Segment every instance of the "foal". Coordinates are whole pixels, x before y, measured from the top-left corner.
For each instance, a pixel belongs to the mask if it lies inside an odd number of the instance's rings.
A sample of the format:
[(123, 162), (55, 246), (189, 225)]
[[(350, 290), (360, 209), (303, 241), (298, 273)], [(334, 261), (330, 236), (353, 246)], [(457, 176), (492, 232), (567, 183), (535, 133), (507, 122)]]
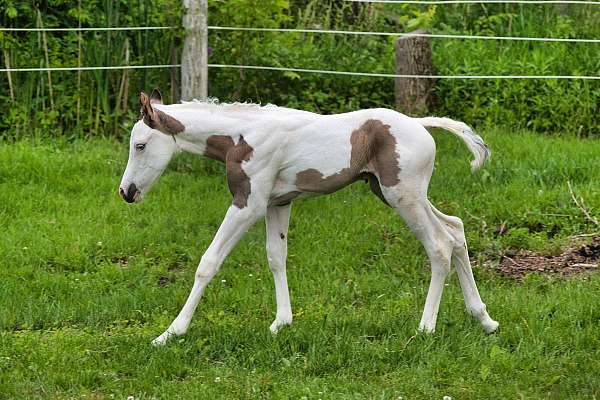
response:
[(359, 179), (369, 181), (372, 192), (400, 215), (423, 245), (431, 264), (432, 276), (419, 329), (428, 332), (434, 331), (444, 283), (453, 262), (456, 268), (468, 312), (478, 319), (487, 333), (495, 331), (499, 324), (490, 318), (481, 299), (472, 274), (462, 222), (458, 217), (444, 215), (427, 200), (427, 191), (434, 164), (436, 146), (426, 127), (442, 128), (452, 132), (463, 140), (475, 157), (471, 164), (474, 169), (480, 167), (490, 154), (483, 140), (464, 123), (445, 118), (412, 118), (388, 109), (372, 109), (327, 116), (282, 107), (202, 102), (163, 105), (160, 93), (156, 89), (150, 97), (141, 92), (141, 118), (132, 128), (128, 163), (119, 188), (120, 195), (128, 202), (139, 202), (164, 170), (174, 153), (183, 151), (206, 156), (226, 163), (227, 181), (233, 200), (212, 242), (202, 257), (196, 272), (192, 290), (181, 311), (165, 332), (152, 342), (162, 346), (171, 336), (185, 334), (204, 289), (215, 275), (226, 257), (244, 234), (260, 218), (266, 216), (268, 263), (274, 277), (277, 307), (276, 317), (269, 329), (274, 333), (293, 321), (286, 276), (287, 234), (292, 201), (300, 198), (331, 193)]

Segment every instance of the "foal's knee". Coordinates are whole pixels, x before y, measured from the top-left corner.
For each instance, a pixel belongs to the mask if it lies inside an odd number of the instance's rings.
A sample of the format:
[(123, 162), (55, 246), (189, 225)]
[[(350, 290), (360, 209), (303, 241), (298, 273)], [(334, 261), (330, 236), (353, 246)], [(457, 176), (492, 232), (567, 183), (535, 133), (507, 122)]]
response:
[(219, 260), (216, 254), (214, 254), (207, 252), (202, 257), (198, 267), (195, 274), (195, 278), (199, 280), (210, 280), (215, 276), (218, 271), (219, 265)]

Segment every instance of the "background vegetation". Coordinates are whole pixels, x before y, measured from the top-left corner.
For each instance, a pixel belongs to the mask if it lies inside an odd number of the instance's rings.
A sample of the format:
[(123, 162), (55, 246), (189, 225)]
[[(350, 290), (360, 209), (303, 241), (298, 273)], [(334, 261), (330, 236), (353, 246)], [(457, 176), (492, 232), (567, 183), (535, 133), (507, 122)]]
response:
[[(0, 74), (0, 400), (20, 398), (178, 398), (435, 399), (528, 398), (600, 398), (600, 274), (592, 273), (567, 279), (530, 273), (521, 283), (499, 274), (497, 264), (502, 255), (527, 248), (545, 255), (557, 254), (575, 235), (598, 235), (596, 226), (572, 203), (567, 181), (596, 217), (600, 208), (600, 113), (598, 101), (600, 81), (506, 80), (439, 80), (437, 87), (438, 102), (431, 112), (464, 120), (478, 127), (494, 152), (491, 162), (478, 174), (469, 173), (467, 149), (453, 135), (434, 133), (439, 152), (429, 196), (441, 211), (463, 217), (478, 284), (492, 316), (502, 324), (499, 333), (488, 335), (466, 314), (456, 276), (451, 276), (444, 294), (435, 335), (416, 334), (430, 273), (424, 251), (397, 216), (359, 183), (333, 195), (293, 204), (288, 267), (295, 323), (274, 336), (267, 330), (275, 312), (273, 283), (264, 252), (264, 225), (254, 227), (227, 260), (204, 296), (188, 335), (158, 350), (148, 344), (175, 316), (188, 294), (196, 265), (217, 228), (230, 201), (222, 164), (185, 155), (176, 159), (144, 203), (127, 207), (115, 192), (127, 158), (125, 140), (138, 111), (137, 91), (159, 86), (170, 101), (178, 100), (178, 69)], [(491, 5), (417, 6), (352, 4), (333, 0), (209, 0), (211, 25), (399, 31), (426, 28), (439, 33), (600, 38), (600, 7)], [(393, 38), (215, 31), (210, 33), (211, 62), (393, 73)], [(177, 63), (183, 31), (177, 29), (146, 32), (24, 33), (0, 32), (2, 67), (133, 65)], [(269, 102), (328, 113), (378, 106), (393, 106), (393, 80), (289, 73), (213, 69), (210, 75), (210, 94), (223, 100)], [(440, 74), (565, 74), (600, 75), (598, 44), (574, 44), (444, 40), (432, 40), (436, 67)], [(0, 23), (10, 27), (177, 26), (181, 19), (180, 0), (0, 0)]]
[[(361, 4), (332, 0), (210, 0), (210, 25), (257, 27), (323, 28), (404, 32), (425, 27), (433, 32), (487, 35), (600, 38), (600, 7), (575, 5), (458, 5), (432, 6)], [(37, 73), (11, 73), (12, 99), (7, 73), (0, 74), (0, 129), (4, 138), (26, 137), (33, 134), (74, 137), (102, 135), (125, 135), (137, 110), (137, 94), (141, 88), (162, 87), (172, 99), (178, 99), (178, 70), (157, 69), (151, 70)], [(431, 112), (465, 120), (477, 126), (503, 125), (513, 128), (527, 128), (537, 132), (584, 136), (600, 135), (599, 81), (565, 80), (440, 80), (437, 87), (438, 103)], [(393, 37), (211, 31), (212, 63), (267, 65), (393, 73)], [(83, 32), (80, 45), (76, 32), (46, 33), (0, 32), (2, 64), (15, 67), (124, 65), (128, 56), (131, 65), (177, 63), (183, 30), (165, 31)], [(210, 94), (224, 101), (234, 100), (266, 102), (330, 113), (377, 106), (393, 107), (393, 80), (293, 73), (211, 69)], [(600, 53), (596, 44), (510, 42), (437, 39), (432, 41), (436, 66), (440, 74), (521, 74), (600, 75)], [(41, 0), (28, 1), (0, 0), (2, 27), (44, 27), (163, 26), (179, 26), (181, 13), (180, 0), (97, 0), (87, 1)]]
[(127, 156), (124, 145), (114, 140), (0, 144), (0, 221), (5, 221), (0, 248), (0, 399), (32, 398), (153, 399), (399, 399), (441, 399), (445, 394), (455, 399), (592, 399), (600, 397), (600, 273), (567, 279), (532, 274), (520, 283), (497, 274), (494, 266), (504, 249), (525, 247), (553, 254), (572, 234), (592, 233), (595, 228), (571, 201), (565, 182), (569, 179), (592, 211), (600, 209), (600, 145), (597, 141), (536, 135), (492, 130), (485, 137), (495, 152), (493, 162), (477, 175), (469, 172), (468, 152), (460, 141), (445, 132), (435, 136), (440, 151), (429, 195), (442, 211), (463, 217), (479, 288), (492, 316), (501, 323), (500, 332), (490, 336), (466, 313), (456, 274), (451, 275), (444, 294), (435, 335), (416, 335), (430, 275), (424, 251), (397, 215), (371, 194), (366, 184), (360, 182), (330, 196), (294, 203), (289, 238), (288, 272), (295, 322), (274, 337), (267, 329), (275, 314), (274, 288), (264, 249), (264, 227), (261, 222), (244, 237), (208, 288), (187, 335), (157, 350), (149, 344), (179, 311), (191, 287), (196, 266), (230, 203), (221, 164), (191, 156), (178, 157), (143, 203), (131, 207), (118, 198), (116, 190)]

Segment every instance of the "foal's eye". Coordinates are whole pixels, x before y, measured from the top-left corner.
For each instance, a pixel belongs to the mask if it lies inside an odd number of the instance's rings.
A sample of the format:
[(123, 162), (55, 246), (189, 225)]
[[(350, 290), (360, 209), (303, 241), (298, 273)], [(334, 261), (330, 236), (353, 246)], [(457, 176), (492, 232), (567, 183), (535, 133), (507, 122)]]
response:
[(141, 144), (136, 144), (135, 146), (136, 150), (141, 151), (145, 150), (146, 144), (140, 143)]

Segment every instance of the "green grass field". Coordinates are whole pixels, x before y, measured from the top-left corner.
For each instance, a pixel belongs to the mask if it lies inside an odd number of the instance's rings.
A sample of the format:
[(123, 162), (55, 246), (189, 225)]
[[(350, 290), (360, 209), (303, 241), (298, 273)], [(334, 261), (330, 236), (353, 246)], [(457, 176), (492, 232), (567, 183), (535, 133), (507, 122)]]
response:
[[(189, 333), (163, 348), (153, 348), (149, 342), (164, 330), (185, 301), (198, 262), (230, 202), (221, 164), (184, 155), (176, 159), (143, 203), (133, 206), (120, 201), (116, 190), (126, 163), (127, 145), (109, 140), (0, 144), (0, 399), (48, 398), (141, 399), (236, 399), (240, 398), (377, 399), (441, 399), (446, 395), (459, 399), (600, 398), (600, 275), (596, 273), (568, 279), (530, 275), (522, 283), (505, 278), (492, 269), (503, 250), (512, 247), (555, 253), (570, 235), (593, 232), (595, 228), (572, 202), (567, 187), (567, 180), (597, 216), (600, 209), (600, 141), (540, 137), (521, 132), (481, 131), (493, 151), (492, 161), (483, 170), (471, 175), (468, 151), (458, 139), (446, 133), (435, 133), (439, 153), (429, 196), (440, 210), (464, 219), (478, 285), (491, 315), (501, 323), (500, 332), (489, 336), (466, 314), (456, 274), (452, 274), (442, 300), (436, 334), (416, 334), (430, 275), (423, 250), (401, 221), (359, 182), (331, 196), (297, 202), (294, 206), (289, 236), (288, 272), (295, 323), (274, 336), (267, 330), (275, 314), (274, 288), (264, 253), (264, 223), (253, 228), (230, 256), (202, 299)], [(501, 224), (508, 228), (505, 234), (497, 235)]]

